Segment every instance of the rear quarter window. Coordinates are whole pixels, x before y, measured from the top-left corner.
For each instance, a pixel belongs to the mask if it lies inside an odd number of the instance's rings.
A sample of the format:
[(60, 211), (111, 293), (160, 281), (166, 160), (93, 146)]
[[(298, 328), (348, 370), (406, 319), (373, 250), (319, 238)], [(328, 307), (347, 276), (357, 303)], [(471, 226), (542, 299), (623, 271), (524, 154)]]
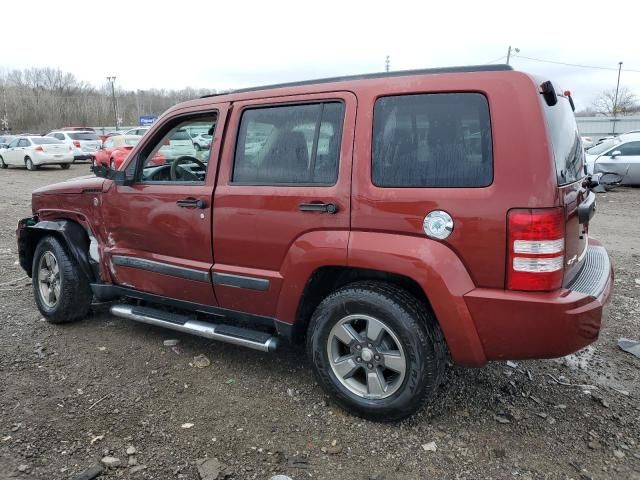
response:
[(548, 106), (540, 94), (547, 130), (553, 153), (558, 184), (565, 185), (580, 180), (585, 176), (584, 169), (584, 151), (574, 114), (567, 97), (558, 96), (558, 102), (552, 106)]
[(380, 187), (483, 187), (491, 184), (493, 177), (493, 161), (490, 116), (487, 99), (481, 94), (469, 92), (407, 95), (385, 97), (377, 100), (374, 110), (372, 157), (372, 182)]

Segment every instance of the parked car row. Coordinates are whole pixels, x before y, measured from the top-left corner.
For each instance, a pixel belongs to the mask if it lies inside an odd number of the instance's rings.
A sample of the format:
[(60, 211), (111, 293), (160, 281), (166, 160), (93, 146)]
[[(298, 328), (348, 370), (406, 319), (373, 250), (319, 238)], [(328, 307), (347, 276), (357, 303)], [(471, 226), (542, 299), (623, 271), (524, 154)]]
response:
[(640, 185), (640, 132), (636, 133), (627, 133), (607, 140), (602, 143), (591, 148), (586, 151), (586, 158), (587, 172), (590, 174), (600, 173), (615, 176), (620, 178), (616, 179), (608, 178), (607, 181), (612, 182), (619, 183), (623, 185)]

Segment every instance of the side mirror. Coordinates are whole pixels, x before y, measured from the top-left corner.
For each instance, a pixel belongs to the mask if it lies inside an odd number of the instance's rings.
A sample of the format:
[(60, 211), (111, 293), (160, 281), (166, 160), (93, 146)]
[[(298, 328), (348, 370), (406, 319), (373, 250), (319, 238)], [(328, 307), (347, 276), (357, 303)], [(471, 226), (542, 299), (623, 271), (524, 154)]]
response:
[(610, 154), (610, 156), (612, 159), (618, 157), (616, 156), (620, 156), (622, 154), (621, 151), (617, 150), (616, 150)]
[(133, 185), (133, 179), (127, 176), (125, 171), (121, 170), (114, 170), (110, 168), (103, 165), (98, 166), (94, 167), (93, 171), (96, 176), (102, 178), (110, 179), (117, 185)]

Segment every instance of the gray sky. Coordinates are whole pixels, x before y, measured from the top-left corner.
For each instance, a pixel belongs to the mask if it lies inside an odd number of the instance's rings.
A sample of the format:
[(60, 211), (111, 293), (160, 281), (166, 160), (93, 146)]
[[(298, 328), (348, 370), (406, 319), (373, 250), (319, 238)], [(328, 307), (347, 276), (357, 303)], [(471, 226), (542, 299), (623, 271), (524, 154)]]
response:
[[(4, 5), (2, 34), (6, 41), (0, 65), (4, 68), (50, 66), (74, 73), (78, 78), (100, 86), (108, 75), (116, 75), (119, 86), (129, 89), (200, 87), (221, 89), (384, 70), (384, 57), (390, 54), (392, 70), (504, 62), (509, 44), (521, 50), (510, 62), (515, 68), (549, 77), (562, 88), (571, 90), (578, 108), (588, 106), (599, 91), (616, 86), (618, 61), (624, 61), (621, 84), (631, 89), (640, 97), (640, 45), (636, 29), (623, 19), (640, 18), (640, 1), (615, 2), (615, 16), (607, 15), (607, 3), (601, 0), (550, 2), (452, 1), (448, 2), (366, 1), (226, 1), (153, 2), (110, 0), (106, 2), (32, 0)], [(520, 56), (563, 62), (608, 67), (615, 70), (588, 69), (531, 61)], [(625, 67), (639, 72), (624, 72)], [(610, 20), (602, 23), (603, 14)], [(12, 22), (14, 17), (25, 21)]]

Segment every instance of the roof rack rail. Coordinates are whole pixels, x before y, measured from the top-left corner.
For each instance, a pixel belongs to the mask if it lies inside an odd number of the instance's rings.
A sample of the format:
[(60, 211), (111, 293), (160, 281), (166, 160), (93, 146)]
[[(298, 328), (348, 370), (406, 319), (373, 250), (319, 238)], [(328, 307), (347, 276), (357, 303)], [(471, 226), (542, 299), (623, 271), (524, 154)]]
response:
[(418, 75), (440, 74), (449, 73), (464, 73), (490, 71), (509, 71), (514, 69), (510, 65), (504, 64), (489, 64), (487, 65), (480, 65), (448, 67), (425, 69), (418, 69), (388, 72), (382, 72), (316, 79), (276, 84), (237, 89), (222, 93), (203, 96), (199, 98), (206, 98), (229, 93), (239, 93), (280, 88), (310, 85), (347, 81), (373, 79)]

